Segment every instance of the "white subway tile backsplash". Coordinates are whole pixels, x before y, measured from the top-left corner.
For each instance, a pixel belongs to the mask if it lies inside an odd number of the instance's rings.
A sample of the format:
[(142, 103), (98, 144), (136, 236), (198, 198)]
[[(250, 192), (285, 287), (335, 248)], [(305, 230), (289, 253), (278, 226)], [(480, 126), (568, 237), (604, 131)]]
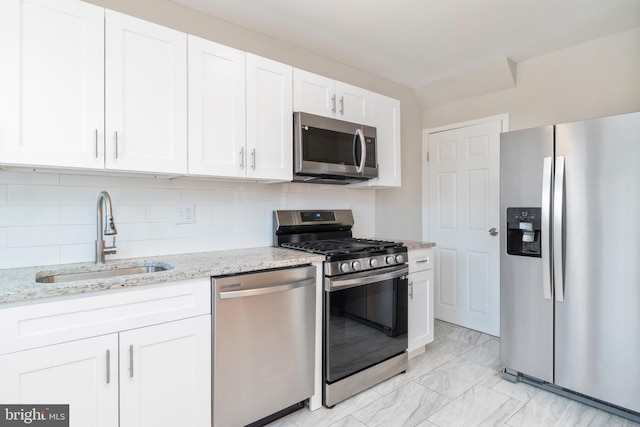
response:
[[(113, 207), (112, 205), (113, 210), (114, 220), (118, 228), (119, 224), (130, 223), (144, 223), (146, 220), (146, 206), (141, 205), (135, 206), (124, 206), (117, 204), (112, 201)], [(96, 221), (96, 212), (93, 213), (94, 221)]]
[(60, 264), (60, 250), (58, 246), (46, 246), (42, 247), (34, 246), (29, 247), (15, 248), (0, 248), (0, 268), (15, 268), (45, 265)]
[[(337, 186), (292, 183), (270, 184), (216, 181), (186, 178), (172, 179), (129, 176), (41, 173), (29, 172), (0, 172), (0, 269), (51, 264), (93, 261), (96, 236), (96, 214), (98, 194), (105, 189), (111, 196), (118, 233), (116, 241), (117, 253), (107, 258), (119, 259), (157, 255), (268, 246), (272, 245), (272, 212), (276, 209), (353, 209), (355, 218), (354, 236), (375, 236), (375, 191), (361, 189), (353, 189)], [(175, 224), (175, 208), (182, 204), (193, 204), (195, 208), (195, 224)]]
[(95, 239), (96, 231), (96, 227), (88, 225), (55, 225), (50, 225), (26, 226), (8, 227), (8, 233), (7, 246), (17, 248), (36, 246), (56, 246), (70, 244), (75, 244), (87, 242)]
[(7, 241), (8, 231), (7, 227), (0, 227), (0, 248), (6, 248), (7, 246)]
[[(130, 205), (164, 205), (173, 206), (181, 202), (181, 195), (180, 190), (175, 189), (121, 188), (114, 188), (106, 187), (109, 193), (113, 204)], [(96, 198), (97, 201), (97, 193)]]
[(176, 218), (176, 206), (146, 206), (146, 222), (159, 222), (174, 223)]
[(69, 187), (50, 185), (46, 186), (40, 185), (8, 185), (7, 202), (10, 205), (86, 205), (97, 202), (97, 198), (100, 190), (87, 187)]
[(212, 206), (204, 205), (195, 205), (195, 217), (197, 222), (211, 222), (213, 219), (213, 210)]
[(48, 173), (34, 172), (27, 170), (19, 172), (13, 171), (0, 171), (0, 183), (5, 184), (37, 185), (60, 185), (59, 175), (56, 173)]
[(56, 206), (12, 206), (6, 205), (0, 207), (0, 226), (14, 227), (17, 226), (43, 225), (60, 223), (60, 207)]
[(80, 187), (91, 187), (103, 189), (124, 188), (139, 188), (145, 186), (146, 180), (144, 177), (140, 177), (120, 176), (112, 174), (98, 175), (72, 174), (60, 174), (59, 184), (63, 186)]
[[(69, 245), (64, 245), (60, 246), (60, 263), (64, 264), (66, 263), (89, 262), (95, 261), (95, 236), (93, 242), (88, 243)], [(111, 246), (111, 238), (107, 241)]]
[(97, 216), (97, 199), (95, 204), (84, 206), (60, 206), (60, 223), (63, 224), (75, 225), (82, 224), (87, 224), (96, 226)]

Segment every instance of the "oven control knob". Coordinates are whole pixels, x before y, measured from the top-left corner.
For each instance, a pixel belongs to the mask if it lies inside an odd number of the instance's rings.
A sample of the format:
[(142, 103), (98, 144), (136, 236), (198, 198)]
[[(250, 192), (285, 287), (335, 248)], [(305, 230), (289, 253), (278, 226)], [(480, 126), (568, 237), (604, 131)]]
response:
[(393, 264), (395, 261), (395, 257), (391, 255), (390, 255), (385, 258), (386, 265), (387, 264)]
[(352, 267), (354, 271), (357, 271), (361, 269), (361, 265), (360, 261), (355, 261), (352, 263)]
[(376, 268), (377, 266), (378, 268), (378, 260), (375, 258), (371, 258), (369, 262), (370, 267)]
[(402, 255), (396, 255), (395, 259), (397, 263), (404, 263), (405, 259), (404, 261), (404, 256)]
[(349, 264), (347, 263), (341, 263), (340, 266), (340, 272), (341, 270), (344, 274), (345, 273), (349, 272)]

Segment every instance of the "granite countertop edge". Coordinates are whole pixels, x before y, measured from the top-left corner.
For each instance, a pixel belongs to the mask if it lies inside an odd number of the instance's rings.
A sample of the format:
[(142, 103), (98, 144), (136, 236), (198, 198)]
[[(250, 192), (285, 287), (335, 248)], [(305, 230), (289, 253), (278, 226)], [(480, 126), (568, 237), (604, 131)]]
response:
[[(101, 266), (91, 262), (30, 267), (10, 269), (0, 269), (0, 308), (4, 305), (24, 304), (36, 302), (44, 302), (47, 298), (60, 297), (148, 285), (227, 275), (320, 262), (324, 260), (324, 256), (297, 251), (272, 247), (252, 248), (134, 258), (108, 261)], [(126, 268), (140, 265), (149, 266), (154, 265), (173, 267), (164, 271), (106, 278), (53, 283), (36, 283), (36, 277), (110, 269)]]
[[(323, 261), (325, 256), (292, 250), (272, 247), (262, 247), (192, 253), (111, 260), (100, 266), (91, 262), (6, 269), (0, 269), (0, 308), (7, 305), (41, 302), (48, 298), (59, 297), (172, 282), (201, 278), (205, 278), (300, 265)], [(106, 278), (53, 283), (36, 283), (36, 277), (130, 267), (158, 265), (156, 266), (172, 267), (164, 271)], [(435, 243), (396, 239), (378, 239), (400, 241), (410, 250), (435, 247)]]

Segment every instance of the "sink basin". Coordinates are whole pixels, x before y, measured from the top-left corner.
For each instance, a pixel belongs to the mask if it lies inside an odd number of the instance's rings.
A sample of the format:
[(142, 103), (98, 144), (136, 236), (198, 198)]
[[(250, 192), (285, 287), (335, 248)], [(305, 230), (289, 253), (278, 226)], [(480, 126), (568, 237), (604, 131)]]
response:
[(138, 266), (117, 268), (92, 271), (86, 271), (49, 275), (40, 275), (43, 273), (38, 273), (36, 276), (36, 282), (41, 283), (53, 283), (106, 278), (111, 278), (130, 275), (159, 272), (169, 270), (173, 268), (169, 266), (155, 265), (144, 265), (142, 266)]

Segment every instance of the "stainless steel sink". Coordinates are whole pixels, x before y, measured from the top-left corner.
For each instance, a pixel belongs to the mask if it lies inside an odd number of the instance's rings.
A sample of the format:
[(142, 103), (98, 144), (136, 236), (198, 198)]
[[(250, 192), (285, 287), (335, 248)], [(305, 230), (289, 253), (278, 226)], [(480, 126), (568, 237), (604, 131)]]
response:
[(36, 282), (41, 283), (53, 283), (106, 278), (111, 278), (130, 275), (161, 272), (172, 269), (173, 267), (166, 265), (143, 265), (141, 266), (125, 267), (99, 270), (93, 271), (85, 271), (48, 275), (43, 275), (43, 273), (36, 274)]

